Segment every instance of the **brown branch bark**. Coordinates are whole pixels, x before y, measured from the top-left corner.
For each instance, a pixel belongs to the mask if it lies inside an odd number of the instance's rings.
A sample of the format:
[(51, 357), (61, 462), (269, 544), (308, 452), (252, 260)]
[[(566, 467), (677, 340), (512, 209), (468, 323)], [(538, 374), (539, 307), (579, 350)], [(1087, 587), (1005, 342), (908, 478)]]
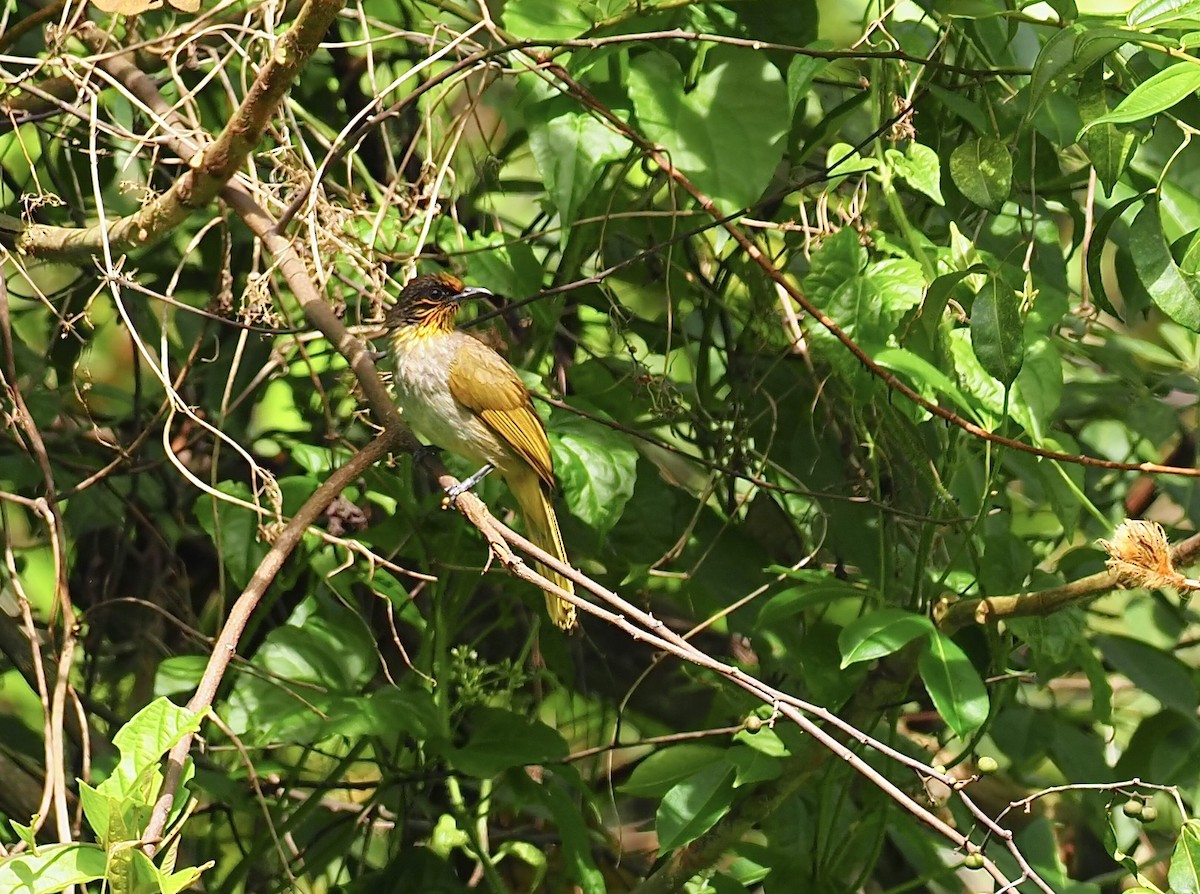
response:
[[(1103, 594), (1119, 587), (1119, 575), (1107, 570), (1053, 588), (998, 596), (967, 599), (940, 605), (935, 612), (935, 619), (944, 630), (951, 631), (973, 623), (978, 624), (992, 623), (1014, 617), (1045, 616), (1066, 607)], [(1200, 555), (1200, 533), (1181, 541), (1172, 548), (1172, 562), (1178, 566), (1184, 566), (1194, 563)]]
[[(165, 192), (133, 214), (102, 226), (98, 224), (84, 228), (30, 225), (16, 238), (14, 248), (18, 253), (60, 260), (81, 259), (101, 252), (106, 241), (114, 255), (152, 244), (167, 235), (196, 209), (211, 203), (261, 140), (267, 124), (304, 65), (315, 52), (344, 0), (308, 0), (300, 11), (291, 29), (282, 37), (239, 106), (219, 136), (198, 153), (180, 154), (189, 160), (189, 169)], [(82, 36), (93, 44), (103, 39), (95, 25), (87, 24)]]
[[(250, 581), (232, 607), (219, 635), (208, 663), (195, 692), (187, 706), (190, 711), (201, 711), (210, 707), (251, 615), (268, 588), (306, 532), (337, 495), (399, 442), (396, 430), (387, 429), (319, 486), (287, 524), (255, 571)], [(168, 756), (163, 784), (144, 835), (144, 850), (152, 856), (161, 840), (194, 736), (189, 734), (174, 746)]]

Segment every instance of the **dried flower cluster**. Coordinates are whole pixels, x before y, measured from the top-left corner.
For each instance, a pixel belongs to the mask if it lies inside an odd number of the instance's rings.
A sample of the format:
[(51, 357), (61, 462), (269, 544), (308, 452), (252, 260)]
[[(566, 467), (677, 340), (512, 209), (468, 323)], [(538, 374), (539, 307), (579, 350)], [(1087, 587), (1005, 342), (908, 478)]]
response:
[(1123, 585), (1151, 589), (1172, 588), (1181, 591), (1200, 590), (1200, 581), (1187, 578), (1174, 567), (1171, 555), (1171, 545), (1162, 527), (1158, 523), (1144, 520), (1127, 520), (1116, 528), (1111, 540), (1098, 540), (1110, 557), (1106, 564), (1111, 571), (1117, 574)]

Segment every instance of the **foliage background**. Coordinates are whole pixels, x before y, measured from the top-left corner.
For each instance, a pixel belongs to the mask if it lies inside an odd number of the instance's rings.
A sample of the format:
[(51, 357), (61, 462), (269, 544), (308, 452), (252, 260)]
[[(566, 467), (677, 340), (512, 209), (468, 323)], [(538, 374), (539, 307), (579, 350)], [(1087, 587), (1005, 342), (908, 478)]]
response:
[[(0, 810), (7, 816), (0, 883), (138, 891), (669, 890), (1040, 890), (1195, 889), (1198, 684), (1194, 613), (1176, 593), (1120, 588), (1097, 541), (1127, 517), (1151, 517), (1182, 538), (1193, 530), (1200, 208), (1194, 193), (1200, 3), (1144, 3), (1132, 8), (992, 0), (852, 5), (793, 0), (612, 0), (221, 2), (202, 7), (20, 2), (5, 8), (0, 175), (5, 438), (0, 442), (0, 514), (5, 530)], [(418, 464), (359, 337), (378, 336), (382, 309), (414, 270), (448, 269), (503, 296), (472, 328), (523, 369), (554, 442), (564, 537), (598, 607), (572, 639), (545, 625), (532, 573), (508, 551), (509, 498), (494, 479), (443, 513), (439, 485), (473, 471), (454, 457)]]

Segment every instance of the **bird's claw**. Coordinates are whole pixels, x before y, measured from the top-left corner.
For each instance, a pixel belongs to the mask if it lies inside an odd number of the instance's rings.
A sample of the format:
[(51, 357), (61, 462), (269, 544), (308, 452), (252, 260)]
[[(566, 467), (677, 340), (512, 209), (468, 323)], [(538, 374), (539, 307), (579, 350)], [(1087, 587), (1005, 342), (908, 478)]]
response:
[(489, 473), (493, 470), (494, 466), (490, 462), (466, 479), (447, 489), (446, 493), (447, 501), (452, 504), (456, 499), (464, 493), (472, 489)]

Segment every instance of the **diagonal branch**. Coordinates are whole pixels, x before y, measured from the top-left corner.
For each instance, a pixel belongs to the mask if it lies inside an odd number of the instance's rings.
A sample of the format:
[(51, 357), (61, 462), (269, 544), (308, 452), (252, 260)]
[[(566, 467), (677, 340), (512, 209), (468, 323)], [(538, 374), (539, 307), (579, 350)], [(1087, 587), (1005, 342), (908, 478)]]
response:
[[(217, 138), (198, 152), (185, 155), (189, 167), (168, 190), (131, 215), (109, 223), (106, 230), (99, 224), (84, 228), (30, 225), (16, 238), (14, 247), (19, 253), (60, 260), (79, 259), (100, 253), (106, 240), (114, 255), (149, 245), (166, 236), (195, 210), (212, 202), (261, 141), (268, 122), (307, 61), (313, 56), (344, 0), (307, 0), (289, 31), (278, 42), (242, 102)], [(82, 36), (93, 45), (102, 38), (97, 27), (88, 24)]]

